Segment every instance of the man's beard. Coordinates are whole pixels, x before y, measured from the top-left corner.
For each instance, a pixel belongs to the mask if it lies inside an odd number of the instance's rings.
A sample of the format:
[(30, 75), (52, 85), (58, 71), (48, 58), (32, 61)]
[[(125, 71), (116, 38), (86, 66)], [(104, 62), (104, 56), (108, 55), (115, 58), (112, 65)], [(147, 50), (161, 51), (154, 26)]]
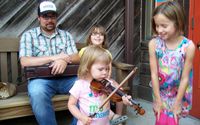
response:
[(56, 25), (52, 23), (51, 24), (47, 24), (44, 26), (45, 25), (41, 26), (41, 29), (46, 32), (54, 32), (54, 31), (56, 27)]
[(43, 30), (50, 31), (54, 31), (55, 29), (55, 25), (53, 24), (49, 24), (51, 25), (46, 25), (45, 29)]

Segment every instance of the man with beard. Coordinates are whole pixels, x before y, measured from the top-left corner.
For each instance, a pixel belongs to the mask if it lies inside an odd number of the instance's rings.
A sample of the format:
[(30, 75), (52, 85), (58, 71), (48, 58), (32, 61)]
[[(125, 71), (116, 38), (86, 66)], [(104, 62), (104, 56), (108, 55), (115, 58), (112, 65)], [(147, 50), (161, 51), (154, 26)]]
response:
[[(71, 34), (69, 32), (61, 30), (56, 27), (57, 19), (57, 15), (56, 7), (54, 3), (50, 1), (44, 1), (39, 4), (38, 9), (38, 19), (40, 26), (29, 30), (24, 33), (21, 37), (20, 44), (20, 51), (19, 56), (22, 67), (29, 66), (38, 66), (42, 65), (49, 64), (52, 69), (52, 75), (62, 74), (66, 68), (68, 64), (73, 63), (78, 63), (80, 59), (79, 60), (78, 52)], [(28, 92), (33, 112), (39, 125), (57, 125), (55, 114), (52, 104), (51, 99), (55, 94), (67, 94), (70, 89), (73, 85), (77, 77), (75, 76), (68, 77), (41, 78), (28, 79)]]

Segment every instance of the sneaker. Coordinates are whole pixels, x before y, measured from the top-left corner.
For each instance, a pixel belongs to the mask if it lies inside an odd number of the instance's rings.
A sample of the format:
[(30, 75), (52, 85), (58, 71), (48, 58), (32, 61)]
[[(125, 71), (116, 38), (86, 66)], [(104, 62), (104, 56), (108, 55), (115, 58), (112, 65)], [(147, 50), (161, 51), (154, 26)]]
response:
[(111, 121), (110, 119), (110, 125), (119, 125), (119, 124), (124, 122), (129, 118), (125, 115), (121, 116), (119, 115), (117, 115), (115, 114), (112, 119)]

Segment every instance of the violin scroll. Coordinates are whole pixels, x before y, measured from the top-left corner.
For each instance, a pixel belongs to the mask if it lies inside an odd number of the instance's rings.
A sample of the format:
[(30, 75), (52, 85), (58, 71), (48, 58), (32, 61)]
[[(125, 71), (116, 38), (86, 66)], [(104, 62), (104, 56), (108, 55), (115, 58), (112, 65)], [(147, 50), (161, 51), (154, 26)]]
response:
[(140, 106), (140, 104), (136, 105), (133, 105), (134, 108), (137, 113), (136, 114), (144, 115), (145, 114), (145, 110)]

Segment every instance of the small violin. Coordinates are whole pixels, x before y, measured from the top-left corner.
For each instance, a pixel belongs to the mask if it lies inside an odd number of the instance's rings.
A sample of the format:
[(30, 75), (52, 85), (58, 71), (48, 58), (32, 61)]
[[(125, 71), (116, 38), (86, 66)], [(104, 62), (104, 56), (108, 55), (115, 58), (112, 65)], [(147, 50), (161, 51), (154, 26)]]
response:
[[(100, 81), (98, 81), (94, 79), (93, 79), (91, 83), (90, 88), (94, 91), (99, 93), (103, 93), (107, 95), (109, 95), (113, 91), (115, 90), (115, 86), (114, 88), (109, 81), (105, 79)], [(132, 107), (137, 111), (136, 115), (137, 114), (143, 115), (145, 112), (144, 108), (143, 110), (142, 108), (138, 102), (132, 99), (130, 99), (128, 100), (132, 103)], [(126, 95), (122, 90), (118, 89), (115, 94), (112, 95), (110, 99), (115, 102), (123, 101), (122, 100), (122, 96)]]

